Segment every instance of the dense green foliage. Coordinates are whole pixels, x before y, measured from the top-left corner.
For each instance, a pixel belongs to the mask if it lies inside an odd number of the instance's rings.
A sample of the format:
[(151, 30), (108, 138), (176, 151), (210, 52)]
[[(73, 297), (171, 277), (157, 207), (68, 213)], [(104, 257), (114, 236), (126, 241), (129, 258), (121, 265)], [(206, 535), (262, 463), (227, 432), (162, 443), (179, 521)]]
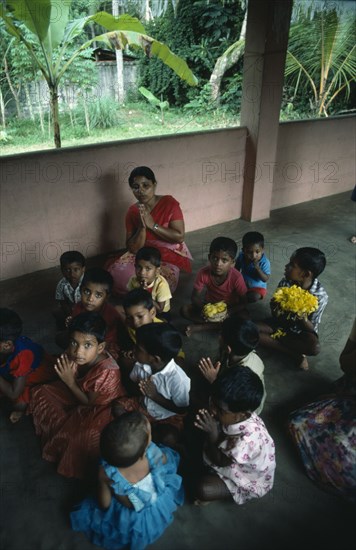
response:
[(239, 2), (230, 0), (209, 2), (205, 0), (180, 0), (175, 13), (172, 4), (163, 16), (146, 25), (148, 33), (159, 40), (164, 40), (171, 49), (184, 58), (199, 79), (199, 86), (192, 90), (160, 64), (153, 60), (148, 63), (146, 59), (141, 60), (141, 83), (157, 96), (161, 95), (173, 105), (181, 106), (199, 95), (208, 81), (217, 59), (235, 40), (239, 33), (243, 18), (243, 13)]
[(298, 20), (291, 26), (285, 72), (287, 88), (292, 95), (290, 102), (296, 107), (306, 105), (315, 116), (326, 116), (338, 113), (342, 101), (345, 110), (350, 97), (351, 87), (355, 84), (356, 64), (356, 51), (354, 30), (356, 21), (355, 16), (352, 12), (346, 15), (338, 13), (335, 7), (329, 10), (307, 11), (300, 14)]

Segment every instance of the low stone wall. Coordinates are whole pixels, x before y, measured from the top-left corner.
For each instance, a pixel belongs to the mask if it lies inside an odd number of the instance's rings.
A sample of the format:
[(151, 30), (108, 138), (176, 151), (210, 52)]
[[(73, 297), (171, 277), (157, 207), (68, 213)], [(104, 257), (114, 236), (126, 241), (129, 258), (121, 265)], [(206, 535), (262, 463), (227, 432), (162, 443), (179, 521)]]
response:
[(128, 174), (137, 165), (149, 165), (155, 173), (158, 182), (157, 193), (173, 195), (180, 203), (185, 216), (186, 230), (190, 231), (241, 217), (242, 179), (245, 150), (246, 130), (242, 128), (111, 143), (12, 156), (3, 158), (1, 166), (1, 279), (7, 279), (58, 265), (61, 253), (70, 249), (77, 249), (89, 257), (123, 247), (125, 243), (125, 214), (134, 197), (128, 185)]

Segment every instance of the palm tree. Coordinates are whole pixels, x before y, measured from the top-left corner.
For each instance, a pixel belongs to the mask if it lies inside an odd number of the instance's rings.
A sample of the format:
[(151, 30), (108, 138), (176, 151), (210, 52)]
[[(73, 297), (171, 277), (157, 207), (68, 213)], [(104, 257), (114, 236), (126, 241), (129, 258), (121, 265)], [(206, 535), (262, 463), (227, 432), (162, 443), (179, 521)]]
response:
[[(70, 0), (60, 3), (56, 0), (9, 0), (5, 4), (0, 4), (0, 16), (4, 21), (7, 32), (22, 42), (26, 47), (29, 54), (45, 79), (49, 89), (55, 148), (61, 148), (61, 141), (58, 110), (58, 87), (61, 79), (68, 68), (83, 50), (87, 49), (95, 41), (103, 41), (119, 49), (124, 49), (127, 45), (143, 49), (148, 56), (156, 55), (190, 85), (197, 85), (197, 80), (183, 59), (172, 53), (166, 45), (145, 34), (145, 29), (139, 20), (128, 15), (123, 15), (115, 17), (105, 12), (99, 12), (89, 16), (69, 21)], [(82, 33), (85, 25), (92, 22), (97, 23), (109, 32), (104, 33), (87, 40), (68, 55), (68, 46)], [(26, 39), (25, 27), (33, 34), (35, 41), (35, 46)]]
[(354, 80), (356, 72), (356, 48), (354, 40), (355, 17), (338, 13), (335, 8), (329, 11), (322, 10), (314, 12), (311, 18), (309, 13), (300, 14), (298, 22), (291, 26), (285, 71), (286, 81), (294, 87), (294, 97), (300, 89), (305, 93), (312, 92), (313, 100), (313, 106), (319, 116), (328, 116), (328, 112), (333, 102), (341, 92), (345, 92), (348, 99), (350, 91), (350, 83)]

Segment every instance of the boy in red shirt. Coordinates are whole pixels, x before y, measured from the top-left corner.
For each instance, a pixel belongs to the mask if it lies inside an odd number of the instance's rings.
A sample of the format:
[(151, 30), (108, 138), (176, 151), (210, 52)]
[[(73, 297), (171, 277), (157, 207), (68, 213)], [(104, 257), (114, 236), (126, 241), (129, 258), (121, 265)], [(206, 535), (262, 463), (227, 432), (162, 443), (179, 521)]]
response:
[(215, 322), (205, 322), (202, 315), (203, 306), (207, 303), (226, 302), (228, 309), (228, 313), (241, 311), (245, 307), (247, 288), (242, 275), (235, 267), (235, 261), (237, 253), (237, 246), (236, 242), (229, 238), (223, 237), (217, 237), (211, 242), (208, 256), (209, 264), (198, 271), (195, 281), (191, 298), (191, 304), (182, 306), (181, 311), (181, 315), (187, 319), (191, 320), (195, 324), (186, 326), (186, 335), (189, 336), (194, 332), (205, 330), (215, 330), (219, 328), (221, 323)]

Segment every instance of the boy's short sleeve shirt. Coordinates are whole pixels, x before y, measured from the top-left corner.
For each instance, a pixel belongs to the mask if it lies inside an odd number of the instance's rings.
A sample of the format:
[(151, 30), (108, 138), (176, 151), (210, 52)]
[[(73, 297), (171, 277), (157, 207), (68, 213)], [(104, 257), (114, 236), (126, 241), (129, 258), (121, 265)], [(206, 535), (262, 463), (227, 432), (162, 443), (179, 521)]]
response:
[[(177, 407), (189, 407), (190, 379), (183, 370), (175, 362), (173, 358), (162, 370), (152, 375), (152, 378), (157, 390), (162, 396), (174, 402)], [(177, 414), (163, 407), (148, 397), (144, 398), (145, 405), (149, 414), (158, 420), (161, 420)], [(133, 370), (129, 376), (136, 381), (150, 378), (151, 368), (147, 365), (136, 363)]]
[[(256, 278), (256, 273), (255, 268), (252, 261), (248, 265), (245, 261), (243, 252), (240, 253), (236, 261), (236, 268), (241, 271), (246, 284), (248, 288), (267, 288), (267, 282), (262, 281), (260, 278)], [(266, 256), (263, 253), (259, 262), (259, 266), (263, 273), (267, 275), (271, 274), (270, 262)]]
[(242, 275), (236, 268), (231, 268), (226, 279), (223, 284), (217, 285), (211, 275), (211, 269), (209, 265), (199, 270), (196, 277), (194, 285), (194, 289), (200, 293), (206, 288), (205, 302), (210, 302), (215, 303), (220, 301), (224, 301), (229, 304), (233, 301), (234, 295), (240, 296), (244, 296), (248, 290)]
[(71, 286), (70, 282), (64, 277), (58, 282), (55, 293), (55, 299), (61, 301), (68, 301), (74, 304), (80, 302), (81, 298), (80, 287), (84, 274), (80, 278), (78, 285), (75, 289)]
[[(321, 317), (328, 302), (328, 295), (323, 287), (316, 277), (312, 284), (309, 290), (307, 291), (318, 298), (318, 306), (317, 310), (308, 316), (308, 320), (313, 324), (315, 332), (319, 332), (318, 331), (319, 324), (321, 320)], [(283, 287), (290, 287), (295, 283), (284, 278), (278, 283), (278, 288)]]
[[(170, 300), (172, 297), (168, 282), (163, 276), (159, 274), (151, 284), (145, 290), (151, 293), (153, 300), (160, 303), (165, 303), (163, 310), (164, 313), (170, 311)], [(126, 288), (130, 291), (136, 288), (142, 288), (136, 276), (132, 276), (129, 281)]]

